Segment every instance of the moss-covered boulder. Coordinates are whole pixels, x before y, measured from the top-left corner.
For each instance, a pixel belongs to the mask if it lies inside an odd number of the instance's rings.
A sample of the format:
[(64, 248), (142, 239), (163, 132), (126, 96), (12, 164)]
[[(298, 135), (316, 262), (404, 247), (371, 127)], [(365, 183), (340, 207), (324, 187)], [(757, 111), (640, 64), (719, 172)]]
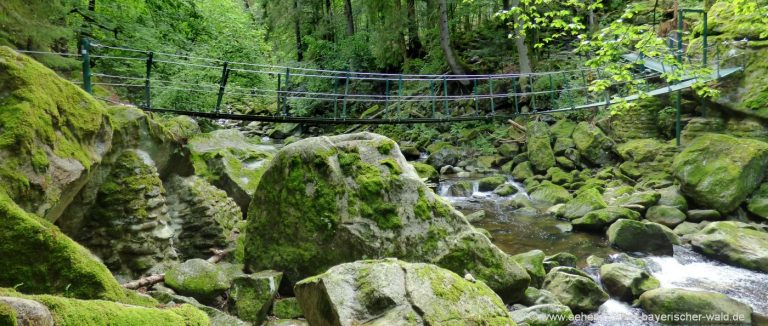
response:
[(453, 197), (470, 197), (473, 192), (473, 186), (471, 182), (467, 181), (459, 181), (453, 184), (448, 187), (448, 191), (447, 195)]
[(670, 228), (673, 228), (686, 220), (686, 214), (674, 207), (662, 205), (657, 205), (649, 208), (646, 213), (646, 218), (650, 221), (664, 225)]
[(551, 144), (551, 137), (548, 125), (544, 122), (536, 121), (528, 124), (527, 129), (527, 148), (528, 158), (531, 163), (532, 168), (537, 171), (543, 172), (556, 165), (554, 153)]
[(614, 148), (615, 144), (601, 129), (596, 126), (591, 125), (587, 122), (580, 122), (574, 130), (572, 137), (574, 141), (576, 149), (579, 151), (581, 158), (594, 165), (605, 165), (611, 163), (615, 160)]
[(768, 273), (768, 233), (757, 229), (749, 225), (737, 222), (729, 221), (712, 222), (699, 232), (690, 236), (692, 239), (691, 244), (695, 250), (702, 253), (707, 256), (720, 260), (729, 264)]
[(216, 297), (224, 293), (231, 285), (231, 276), (221, 265), (217, 265), (202, 259), (191, 259), (181, 264), (172, 266), (165, 274), (165, 284), (179, 293), (183, 295), (188, 295), (205, 302), (210, 302)]
[(50, 311), (45, 305), (33, 300), (15, 297), (8, 297), (0, 296), (0, 325), (7, 326), (24, 326), (28, 325), (35, 326), (54, 326), (54, 318)]
[(564, 187), (548, 182), (547, 183), (543, 183), (531, 189), (529, 194), (530, 198), (535, 204), (543, 206), (552, 206), (558, 204), (565, 203), (571, 200), (572, 198), (571, 194)]
[(367, 132), (330, 137), (308, 138), (285, 147), (275, 157), (264, 174), (254, 197), (248, 218), (245, 243), (245, 263), (253, 270), (274, 269), (284, 271), (289, 282), (296, 282), (302, 278), (320, 273), (337, 264), (364, 258), (396, 257), (412, 261), (429, 262), (462, 274), (469, 272), (508, 299), (521, 296), (530, 279), (522, 268), (468, 223), (463, 215), (434, 193), (421, 181), (411, 165), (407, 163), (394, 142), (385, 137)]
[(599, 285), (589, 277), (582, 273), (575, 272), (575, 269), (557, 267), (550, 271), (545, 277), (542, 288), (552, 293), (562, 304), (567, 306), (574, 312), (587, 312), (596, 311), (599, 306), (609, 299), (609, 295), (603, 291)]
[(652, 191), (642, 191), (638, 192), (634, 192), (625, 194), (615, 198), (612, 202), (612, 205), (621, 206), (636, 206), (641, 207), (641, 211), (647, 210), (648, 208), (657, 204), (661, 196), (660, 192)]
[(439, 172), (433, 167), (431, 165), (417, 162), (413, 162), (412, 164), (420, 178), (427, 180), (429, 182), (435, 183), (439, 182), (440, 176)]
[[(693, 317), (675, 322), (671, 320), (667, 322), (671, 324), (694, 325), (728, 324), (751, 325), (752, 308), (721, 293), (674, 288), (659, 288), (643, 293), (639, 299), (640, 306), (647, 312), (654, 315), (663, 316), (685, 315)], [(710, 321), (713, 317), (719, 320)]]
[(510, 313), (512, 319), (517, 323), (522, 325), (539, 326), (562, 326), (569, 325), (574, 316), (569, 307), (557, 304), (543, 304), (521, 309), (515, 310)]
[(763, 183), (751, 196), (747, 203), (747, 209), (752, 213), (758, 216), (763, 218), (768, 219), (768, 183)]
[(575, 267), (578, 259), (575, 255), (567, 252), (560, 252), (550, 256), (545, 257), (544, 262), (544, 266), (546, 271), (548, 272), (557, 267)]
[(427, 159), (426, 163), (431, 165), (437, 169), (441, 168), (448, 165), (455, 165), (459, 162), (462, 157), (462, 153), (460, 149), (454, 146), (449, 143), (442, 142), (438, 142), (427, 147), (430, 154)]
[(250, 201), (269, 162), (276, 151), (274, 147), (266, 145), (260, 145), (257, 141), (245, 137), (241, 132), (231, 129), (225, 129), (197, 135), (190, 139), (188, 143), (195, 174), (204, 178), (209, 182), (222, 189), (239, 204), (243, 212), (247, 212)]
[(531, 286), (540, 286), (546, 273), (543, 263), (544, 263), (545, 255), (543, 251), (539, 250), (533, 250), (528, 252), (515, 255), (511, 258), (523, 267), (531, 278)]
[(582, 192), (574, 198), (566, 203), (561, 211), (563, 216), (568, 219), (573, 220), (582, 217), (588, 213), (597, 210), (602, 209), (607, 207), (607, 205), (599, 191), (593, 188)]
[(511, 184), (501, 184), (503, 185), (499, 185), (495, 190), (494, 188), (494, 194), (498, 195), (499, 196), (509, 196), (518, 193), (518, 188)]
[(616, 207), (608, 207), (598, 210), (592, 211), (579, 218), (572, 220), (571, 222), (574, 228), (589, 231), (602, 231), (619, 219), (624, 219), (639, 220), (641, 215), (641, 214), (628, 208)]
[[(232, 279), (232, 286), (228, 295), (232, 312), (244, 321), (250, 322), (256, 325), (260, 325), (264, 321), (269, 310), (272, 306), (279, 286), (282, 279), (282, 273), (275, 271), (263, 271), (258, 273), (238, 276)], [(288, 311), (282, 310), (277, 313), (284, 313), (288, 314)], [(284, 318), (292, 318), (290, 317), (281, 317)]]
[(620, 219), (612, 224), (607, 231), (608, 240), (611, 245), (624, 251), (649, 253), (667, 255), (673, 255), (673, 244), (679, 244), (679, 240), (675, 234), (667, 227), (656, 223), (645, 221), (638, 221), (626, 219)]
[(526, 289), (524, 297), (521, 299), (520, 303), (527, 306), (530, 306), (546, 304), (561, 304), (557, 299), (551, 292), (533, 287), (530, 287)]
[(570, 120), (566, 119), (560, 119), (550, 127), (550, 132), (553, 138), (558, 138), (556, 139), (565, 138), (570, 138), (572, 135), (576, 127), (576, 123)]
[(76, 243), (51, 224), (21, 209), (0, 188), (0, 257), (0, 287), (13, 287), (27, 293), (46, 293), (57, 294), (66, 293), (70, 296), (88, 299), (125, 300), (126, 296), (123, 290), (106, 267), (87, 250)]
[(56, 221), (86, 181), (92, 167), (100, 162), (103, 155), (110, 149), (112, 138), (112, 128), (103, 106), (77, 86), (59, 77), (55, 73), (29, 57), (17, 53), (7, 47), (0, 48), (0, 119), (0, 180), (8, 195), (22, 208), (52, 221)]
[(511, 176), (516, 180), (524, 180), (533, 177), (534, 173), (530, 162), (526, 161), (516, 165), (511, 172)]
[(298, 301), (295, 297), (289, 297), (291, 298), (286, 298), (275, 300), (272, 309), (272, 315), (280, 319), (293, 319), (300, 318), (304, 316), (303, 312)]
[[(208, 316), (202, 311), (188, 304), (178, 305), (165, 308), (159, 308), (130, 305), (100, 300), (84, 300), (48, 295), (24, 295), (12, 290), (0, 289), (0, 302), (6, 297), (8, 301), (16, 299), (32, 300), (45, 306), (50, 312), (56, 325), (68, 326), (73, 325), (91, 326), (112, 325), (157, 325), (180, 326), (206, 326), (211, 325)], [(22, 323), (18, 325), (39, 325), (32, 323)], [(24, 311), (17, 311), (19, 316), (23, 316)]]
[(335, 266), (325, 273), (300, 281), (294, 289), (302, 309), (308, 322), (313, 325), (356, 325), (375, 319), (378, 325), (436, 325), (449, 324), (516, 325), (511, 319), (503, 302), (483, 281), (471, 282), (452, 272), (433, 265), (418, 263), (409, 263), (392, 259), (375, 261), (361, 261)]
[(631, 302), (645, 292), (659, 287), (660, 283), (657, 279), (644, 270), (632, 265), (620, 263), (613, 263), (600, 266), (600, 275), (601, 281), (604, 285), (607, 292), (612, 296), (626, 302)]
[(506, 182), (506, 176), (497, 175), (495, 176), (491, 176), (483, 178), (478, 181), (478, 191), (492, 191)]
[(681, 185), (681, 189), (685, 195), (700, 205), (718, 210), (723, 213), (731, 212), (751, 194), (759, 185), (764, 176), (768, 162), (768, 143), (749, 139), (734, 138), (730, 136), (717, 134), (706, 134), (697, 138), (682, 152), (675, 158), (674, 165), (675, 175)]
[(658, 205), (663, 205), (673, 207), (683, 212), (688, 211), (688, 205), (687, 201), (680, 191), (678, 186), (674, 186), (666, 188), (659, 189), (660, 198), (657, 202)]

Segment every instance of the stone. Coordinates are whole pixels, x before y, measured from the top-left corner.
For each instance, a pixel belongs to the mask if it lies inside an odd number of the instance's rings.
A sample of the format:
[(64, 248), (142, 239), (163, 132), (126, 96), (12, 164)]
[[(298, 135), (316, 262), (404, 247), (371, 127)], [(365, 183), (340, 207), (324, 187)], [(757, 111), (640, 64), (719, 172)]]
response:
[(551, 137), (548, 126), (545, 122), (537, 121), (532, 121), (527, 126), (527, 148), (528, 158), (534, 170), (542, 172), (556, 165), (555, 158), (553, 150), (551, 146)]
[(763, 183), (751, 196), (747, 203), (747, 209), (752, 213), (764, 219), (768, 219), (768, 183)]
[(737, 324), (742, 324), (751, 325), (751, 320), (752, 308), (745, 304), (730, 298), (723, 294), (715, 292), (693, 290), (674, 288), (658, 288), (644, 293), (640, 296), (639, 301), (640, 306), (646, 311), (651, 314), (658, 315), (698, 315), (702, 322), (698, 323), (688, 320), (684, 323), (689, 325), (702, 324), (712, 324), (707, 322), (709, 316), (717, 316), (717, 318), (725, 318), (726, 315), (728, 319), (720, 319), (725, 323), (729, 323), (738, 320)]
[(534, 325), (561, 326), (569, 325), (574, 316), (569, 307), (563, 305), (551, 304), (545, 304), (543, 305), (538, 305), (522, 309), (512, 311), (510, 314), (511, 318), (518, 324), (534, 326)]
[(684, 212), (688, 210), (688, 206), (687, 201), (680, 191), (678, 187), (670, 187), (662, 189), (658, 191), (660, 195), (659, 199), (656, 204), (660, 205), (669, 206), (677, 208), (680, 211)]
[(675, 176), (681, 184), (681, 191), (689, 198), (701, 206), (716, 209), (722, 213), (729, 213), (738, 207), (759, 185), (765, 174), (766, 167), (768, 163), (768, 143), (749, 139), (741, 139), (725, 135), (713, 134), (705, 134), (695, 139), (675, 158), (674, 165)]
[(503, 143), (497, 147), (497, 151), (501, 156), (506, 157), (511, 157), (518, 153), (520, 149), (518, 144), (514, 142), (510, 142), (512, 143)]
[(459, 181), (449, 186), (448, 191), (448, 195), (454, 197), (468, 197), (472, 196), (473, 191), (473, 187), (471, 183), (467, 181)]
[(530, 162), (527, 161), (517, 164), (511, 172), (511, 176), (516, 180), (524, 180), (533, 177), (534, 173)]
[(550, 128), (550, 132), (554, 138), (570, 138), (572, 135), (576, 127), (576, 123), (570, 120), (566, 119), (562, 119), (553, 124)]
[(766, 232), (757, 230), (750, 226), (742, 223), (730, 221), (719, 221), (710, 223), (697, 233), (690, 235), (692, 239), (691, 244), (695, 250), (707, 256), (724, 262), (733, 265), (763, 272), (768, 272), (768, 233)]
[(574, 182), (574, 178), (572, 174), (567, 173), (558, 167), (554, 167), (547, 170), (547, 177), (555, 184), (562, 186)]
[(722, 216), (719, 211), (715, 210), (705, 210), (698, 209), (694, 210), (690, 210), (686, 213), (688, 217), (687, 220), (692, 222), (711, 221), (715, 221), (721, 219)]
[(203, 302), (210, 302), (216, 297), (224, 293), (231, 285), (229, 277), (221, 267), (202, 259), (191, 259), (181, 264), (173, 266), (165, 273), (165, 284), (169, 287), (181, 294), (193, 297)]
[(571, 200), (566, 203), (562, 210), (562, 215), (569, 220), (574, 220), (582, 217), (588, 213), (594, 211), (608, 207), (606, 203), (597, 189), (589, 189), (584, 191)]
[(531, 278), (531, 285), (536, 286), (540, 286), (546, 273), (543, 263), (544, 263), (545, 255), (543, 251), (539, 250), (533, 250), (531, 251), (511, 256), (511, 258), (524, 268)]
[(299, 304), (298, 300), (294, 297), (290, 298), (286, 298), (275, 300), (272, 309), (272, 315), (278, 318), (283, 319), (294, 319), (303, 317), (303, 313)]
[(564, 153), (567, 150), (575, 147), (575, 144), (572, 138), (557, 138), (554, 145), (553, 150), (556, 155), (560, 155)]
[(576, 168), (576, 164), (571, 160), (563, 156), (557, 156), (556, 159), (557, 164), (561, 167), (570, 170), (570, 169), (574, 169)]
[(556, 297), (550, 292), (546, 290), (540, 289), (534, 287), (530, 287), (526, 289), (524, 297), (521, 299), (521, 303), (527, 306), (531, 306), (545, 304), (560, 304)]
[[(0, 324), (5, 325), (18, 325), (23, 326), (27, 325), (34, 326), (55, 326), (54, 318), (48, 308), (44, 305), (36, 301), (27, 299), (11, 297), (4, 297), (0, 296), (0, 307), (5, 306), (10, 309), (12, 318), (5, 323), (3, 323), (3, 318), (0, 316)], [(0, 314), (2, 314), (2, 308), (0, 308)]]
[(641, 192), (635, 192), (630, 194), (626, 194), (618, 197), (612, 202), (612, 205), (620, 206), (625, 205), (637, 205), (642, 206), (645, 210), (652, 206), (656, 205), (661, 197), (661, 193), (654, 191), (643, 191)]
[(511, 184), (501, 184), (503, 185), (499, 185), (495, 190), (494, 188), (494, 194), (501, 196), (509, 196), (518, 193), (518, 190), (515, 186)]
[(673, 232), (677, 235), (682, 237), (686, 235), (692, 234), (698, 232), (704, 226), (694, 223), (688, 222), (684, 222), (674, 227)]
[[(521, 297), (530, 280), (525, 270), (468, 223), (464, 216), (426, 186), (401, 154), (392, 140), (372, 133), (357, 133), (328, 137), (307, 138), (284, 147), (275, 157), (264, 175), (254, 196), (254, 202), (248, 216), (244, 244), (244, 263), (252, 270), (273, 269), (283, 271), (287, 282), (292, 284), (306, 277), (320, 273), (335, 265), (355, 260), (392, 257), (417, 262), (428, 262), (464, 275), (468, 273), (485, 282), (507, 300)], [(391, 151), (380, 151), (380, 147), (390, 147)]]
[(229, 298), (231, 305), (231, 309), (234, 314), (243, 320), (254, 324), (259, 325), (265, 320), (266, 316), (273, 304), (279, 286), (282, 279), (282, 273), (275, 271), (263, 271), (258, 273), (238, 276), (232, 279), (232, 286), (229, 292)]
[(653, 138), (646, 138), (644, 139), (636, 139), (628, 141), (617, 146), (617, 151), (623, 160), (638, 163), (647, 163), (656, 161), (658, 157), (673, 154), (675, 151), (675, 146), (665, 143)]
[(400, 149), (404, 156), (407, 160), (412, 161), (420, 159), (421, 155), (421, 153), (417, 146), (410, 144), (400, 144)]
[(562, 304), (568, 306), (574, 313), (589, 312), (596, 311), (599, 306), (609, 299), (609, 295), (603, 291), (597, 283), (590, 278), (576, 273), (572, 274), (567, 270), (554, 269), (546, 275), (542, 288), (552, 293)]
[(594, 165), (600, 166), (609, 164), (615, 161), (614, 147), (614, 143), (600, 128), (591, 125), (587, 122), (582, 122), (577, 125), (572, 136), (575, 146), (579, 153), (581, 158)]
[(426, 163), (431, 165), (436, 168), (439, 168), (448, 165), (457, 165), (457, 164), (462, 156), (460, 150), (456, 147), (450, 144), (442, 142), (439, 142), (429, 146), (428, 150), (430, 154), (427, 159)]
[(554, 255), (549, 256), (545, 257), (544, 262), (544, 266), (546, 271), (548, 272), (557, 267), (575, 267), (578, 259), (575, 255), (567, 252), (561, 252)]
[(469, 214), (465, 215), (467, 221), (472, 223), (474, 222), (478, 222), (486, 218), (486, 214), (484, 210), (479, 210), (479, 211)]
[(631, 265), (619, 263), (613, 263), (600, 266), (600, 278), (606, 290), (611, 296), (630, 303), (644, 292), (660, 287), (660, 282), (644, 270)]
[(440, 177), (440, 173), (433, 167), (431, 165), (417, 162), (413, 162), (412, 165), (415, 169), (417, 174), (423, 179), (425, 179), (429, 182), (435, 183), (439, 182)]
[(491, 176), (483, 178), (478, 181), (478, 191), (492, 191), (506, 182), (506, 177), (499, 175)]
[(646, 213), (646, 218), (650, 221), (664, 225), (668, 227), (673, 228), (679, 224), (685, 221), (687, 215), (674, 207), (662, 205), (660, 205), (649, 207)]
[(557, 204), (566, 203), (572, 199), (571, 195), (566, 189), (561, 186), (550, 183), (544, 183), (530, 189), (530, 199), (535, 203), (544, 206), (552, 206)]
[(587, 257), (586, 262), (587, 266), (595, 268), (598, 268), (606, 263), (606, 258), (594, 255), (591, 255)]
[(621, 250), (633, 252), (640, 252), (664, 255), (673, 255), (673, 244), (679, 244), (679, 240), (669, 228), (660, 224), (646, 221), (637, 221), (626, 219), (620, 219), (612, 224), (607, 231), (608, 240), (611, 245)]
[(408, 263), (393, 259), (385, 260), (361, 261), (334, 266), (325, 273), (305, 279), (295, 285), (294, 291), (308, 322), (313, 325), (358, 325), (374, 319), (377, 325), (397, 325), (410, 324), (439, 325), (447, 323), (468, 324), (514, 325), (502, 300), (482, 281), (471, 282), (450, 271), (432, 265), (420, 263)]
[(241, 132), (231, 129), (225, 129), (197, 135), (189, 140), (187, 147), (189, 150), (195, 175), (205, 178), (208, 182), (225, 191), (240, 207), (243, 213), (247, 212), (251, 198), (257, 187), (263, 174), (277, 150), (273, 146), (260, 144), (256, 141), (245, 137)]
[(300, 125), (296, 123), (278, 123), (273, 125), (274, 127), (268, 134), (269, 137), (275, 139), (285, 139), (293, 135), (297, 134), (300, 130)]
[(616, 207), (609, 207), (593, 211), (592, 211), (579, 218), (572, 220), (571, 222), (575, 229), (578, 229), (590, 231), (602, 231), (619, 219), (624, 219), (639, 220), (641, 215), (641, 214), (628, 208)]

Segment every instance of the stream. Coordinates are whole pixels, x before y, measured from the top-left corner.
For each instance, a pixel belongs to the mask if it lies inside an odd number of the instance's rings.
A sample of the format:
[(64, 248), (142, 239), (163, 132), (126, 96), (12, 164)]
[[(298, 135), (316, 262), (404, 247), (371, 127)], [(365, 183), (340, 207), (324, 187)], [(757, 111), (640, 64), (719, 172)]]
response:
[[(485, 218), (471, 224), (488, 230), (493, 236), (492, 240), (499, 248), (512, 255), (538, 249), (544, 251), (546, 255), (552, 255), (566, 250), (579, 258), (578, 266), (584, 268), (588, 255), (595, 255), (606, 258), (610, 261), (618, 259), (620, 253), (608, 245), (604, 235), (584, 232), (572, 232), (569, 223), (548, 215), (541, 210), (519, 213), (503, 204), (516, 196), (527, 196), (524, 187), (510, 179), (506, 182), (518, 188), (519, 192), (515, 195), (504, 197), (496, 195), (491, 192), (479, 192), (477, 180), (464, 179), (473, 183), (473, 194), (469, 197), (458, 197), (448, 196), (450, 186), (461, 179), (449, 179), (441, 182), (436, 192), (447, 200), (456, 208), (467, 215), (481, 210), (485, 210)], [(768, 275), (724, 264), (707, 258), (683, 246), (674, 246), (674, 256), (654, 256), (642, 257), (649, 267), (651, 274), (659, 280), (662, 288), (685, 288), (720, 292), (751, 306), (756, 313), (768, 314)], [(640, 309), (623, 302), (612, 299), (604, 303), (598, 311), (589, 316), (590, 321), (576, 321), (571, 325), (616, 325), (619, 320), (621, 325), (659, 325), (658, 323), (648, 320), (648, 316)], [(595, 279), (599, 279), (596, 268), (585, 268)]]

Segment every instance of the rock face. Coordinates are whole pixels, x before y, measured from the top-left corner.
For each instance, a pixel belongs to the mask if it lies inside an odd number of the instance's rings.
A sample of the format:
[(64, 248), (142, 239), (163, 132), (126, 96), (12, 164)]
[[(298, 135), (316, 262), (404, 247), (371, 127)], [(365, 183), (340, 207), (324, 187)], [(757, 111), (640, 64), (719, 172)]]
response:
[(287, 279), (292, 282), (324, 271), (333, 265), (358, 259), (391, 257), (432, 263), (462, 274), (469, 272), (508, 299), (521, 297), (530, 279), (523, 269), (508, 256), (492, 244), (488, 238), (471, 227), (463, 216), (425, 186), (390, 139), (372, 133), (360, 133), (329, 137), (309, 138), (287, 146), (277, 154), (265, 173), (254, 196), (248, 219), (245, 243), (245, 263), (253, 270), (273, 269), (285, 271)]
[(611, 163), (615, 160), (614, 148), (615, 144), (600, 128), (591, 125), (587, 122), (582, 122), (577, 125), (572, 136), (576, 147), (582, 158), (595, 165), (605, 165)]
[(602, 283), (605, 285), (606, 290), (611, 296), (616, 297), (623, 301), (630, 302), (645, 292), (659, 287), (660, 283), (658, 280), (645, 271), (637, 267), (628, 264), (618, 263), (613, 263), (600, 266), (600, 274)]
[(78, 87), (60, 78), (52, 71), (28, 57), (17, 53), (7, 47), (0, 47), (0, 83), (3, 95), (0, 101), (0, 131), (0, 180), (9, 197), (24, 209), (55, 222), (87, 180), (89, 170), (100, 162), (104, 154), (109, 150), (112, 138), (112, 128), (103, 106)]
[(550, 168), (555, 166), (555, 158), (551, 143), (551, 137), (548, 125), (544, 122), (530, 122), (527, 127), (527, 147), (528, 157), (533, 169), (542, 172)]
[(408, 263), (392, 259), (375, 261), (361, 261), (335, 266), (323, 274), (306, 279), (295, 285), (295, 292), (308, 322), (313, 325), (442, 325), (446, 323), (496, 325), (515, 325), (511, 319), (503, 302), (491, 289), (482, 282), (470, 282), (451, 272), (432, 265), (417, 263)]
[(757, 140), (735, 138), (727, 135), (711, 134), (704, 134), (696, 139), (682, 152), (675, 158), (674, 165), (675, 176), (680, 182), (683, 193), (699, 205), (719, 210), (722, 214), (732, 211), (750, 195), (758, 186), (765, 175), (766, 166), (768, 162), (768, 144)]
[(218, 130), (210, 133), (197, 135), (189, 140), (188, 147), (190, 151), (195, 174), (204, 178), (211, 183), (223, 190), (238, 203), (243, 212), (247, 212), (250, 201), (269, 162), (276, 151), (272, 146), (260, 145), (246, 137), (237, 130)]
[(609, 299), (608, 294), (603, 291), (598, 284), (585, 274), (573, 268), (565, 267), (555, 267), (546, 275), (542, 288), (550, 292), (563, 304), (567, 306), (575, 312), (586, 312), (595, 311), (603, 303)]
[(670, 229), (660, 224), (646, 221), (637, 221), (626, 219), (621, 219), (612, 224), (607, 231), (608, 240), (610, 244), (622, 250), (634, 252), (641, 252), (668, 255), (673, 255), (673, 244), (679, 244), (679, 240)]
[(754, 229), (748, 225), (742, 223), (729, 221), (712, 222), (699, 232), (690, 236), (692, 239), (691, 243), (694, 249), (710, 257), (738, 266), (763, 272), (768, 272), (768, 233)]
[[(747, 325), (751, 324), (751, 317), (752, 309), (747, 305), (730, 298), (724, 294), (713, 292), (671, 288), (661, 288), (645, 292), (640, 298), (640, 304), (647, 312), (657, 315), (670, 315), (675, 314), (680, 315), (687, 314), (700, 316), (701, 322), (696, 322), (692, 320), (688, 320), (677, 322), (680, 324), (690, 325), (705, 324), (734, 324)], [(728, 320), (722, 319), (722, 322), (707, 322), (706, 316), (719, 316), (719, 318), (723, 318), (727, 315)]]

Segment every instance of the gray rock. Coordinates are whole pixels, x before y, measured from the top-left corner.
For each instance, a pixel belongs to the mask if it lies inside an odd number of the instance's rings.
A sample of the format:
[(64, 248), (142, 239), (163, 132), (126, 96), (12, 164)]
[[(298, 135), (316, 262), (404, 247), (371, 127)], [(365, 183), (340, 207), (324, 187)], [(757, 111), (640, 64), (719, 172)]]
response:
[(601, 280), (604, 285), (607, 292), (612, 296), (626, 302), (630, 302), (645, 292), (660, 287), (660, 282), (644, 270), (631, 265), (618, 263), (601, 265), (600, 270), (600, 274)]
[(652, 314), (659, 315), (699, 315), (701, 322), (696, 322), (688, 319), (685, 324), (692, 325), (713, 324), (707, 320), (707, 316), (717, 316), (722, 319), (725, 315), (732, 322), (725, 322), (726, 324), (731, 323), (736, 320), (735, 324), (742, 324), (751, 325), (751, 320), (752, 308), (721, 293), (672, 288), (660, 288), (653, 290), (647, 291), (640, 296), (639, 302), (643, 309)]
[[(51, 326), (55, 325), (53, 316), (46, 306), (38, 302), (33, 300), (11, 297), (0, 297), (0, 306), (5, 305), (14, 310), (16, 318), (11, 325), (28, 326)], [(0, 322), (3, 322), (3, 318), (0, 318)]]
[(560, 268), (551, 270), (545, 278), (542, 288), (550, 292), (563, 304), (567, 306), (574, 312), (588, 312), (595, 311), (603, 303), (609, 299), (608, 293), (607, 295), (594, 280), (579, 273), (568, 273), (570, 270)]
[(192, 259), (170, 268), (165, 275), (165, 284), (169, 287), (181, 294), (193, 297), (202, 302), (211, 302), (215, 297), (224, 293), (231, 285), (229, 276), (226, 270), (222, 266), (214, 264), (202, 259)]
[(680, 243), (678, 237), (667, 227), (656, 223), (645, 221), (638, 221), (622, 219), (617, 221), (608, 228), (607, 233), (609, 243), (619, 249), (632, 252), (641, 252), (668, 255), (673, 255), (673, 245)]
[(737, 222), (727, 221), (712, 222), (699, 232), (694, 234), (690, 235), (692, 245), (695, 250), (709, 257), (720, 260), (726, 263), (763, 272), (768, 272), (768, 233), (756, 229), (752, 226)]
[(570, 308), (564, 305), (550, 304), (543, 304), (513, 311), (510, 314), (512, 319), (518, 324), (534, 326), (562, 326), (569, 325), (573, 318), (573, 314)]
[(685, 221), (686, 215), (675, 207), (660, 205), (649, 207), (646, 213), (646, 219), (666, 226), (672, 228)]
[(282, 273), (274, 271), (263, 271), (258, 273), (235, 277), (232, 281), (232, 287), (229, 292), (229, 297), (231, 309), (238, 317), (255, 325), (259, 325), (264, 321), (269, 310), (272, 306), (279, 286), (282, 279)]
[(711, 221), (715, 221), (721, 219), (721, 213), (716, 210), (710, 210), (699, 209), (695, 210), (690, 210), (686, 213), (688, 217), (687, 220), (692, 222)]
[(530, 287), (526, 289), (524, 297), (521, 299), (521, 303), (527, 306), (539, 305), (544, 304), (560, 304), (556, 297), (550, 292), (546, 290), (540, 289), (534, 287)]

